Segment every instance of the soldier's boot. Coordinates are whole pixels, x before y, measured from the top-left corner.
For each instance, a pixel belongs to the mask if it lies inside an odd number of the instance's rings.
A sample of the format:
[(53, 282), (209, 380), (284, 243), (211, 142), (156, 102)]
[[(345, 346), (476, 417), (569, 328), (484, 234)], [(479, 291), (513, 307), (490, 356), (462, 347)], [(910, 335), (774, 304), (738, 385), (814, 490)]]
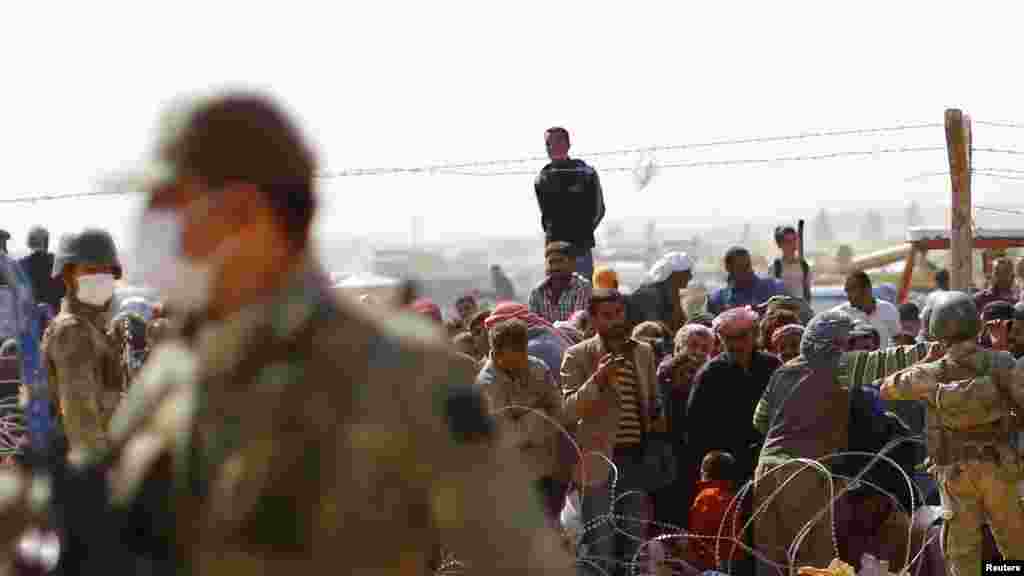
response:
[(982, 526), (985, 521), (983, 504), (965, 470), (958, 470), (963, 465), (957, 465), (939, 474), (939, 483), (943, 506), (947, 515), (943, 528), (942, 548), (949, 572), (953, 576), (981, 576), (982, 564), (983, 553)]
[(986, 501), (991, 531), (1003, 558), (1018, 559), (1024, 558), (1024, 504), (1018, 486), (1018, 475), (1015, 467), (991, 465), (991, 474), (986, 474), (982, 481), (986, 491)]

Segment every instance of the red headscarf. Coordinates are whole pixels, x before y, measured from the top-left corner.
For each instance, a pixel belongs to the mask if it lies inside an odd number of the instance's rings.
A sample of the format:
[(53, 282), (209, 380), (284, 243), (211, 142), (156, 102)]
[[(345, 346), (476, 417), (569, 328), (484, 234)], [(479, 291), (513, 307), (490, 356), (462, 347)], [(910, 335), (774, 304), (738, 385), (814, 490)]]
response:
[(525, 305), (515, 302), (502, 302), (495, 307), (491, 314), (485, 321), (485, 328), (488, 330), (496, 324), (508, 320), (517, 319), (525, 322), (528, 328), (544, 328), (556, 334), (567, 346), (571, 346), (572, 342), (559, 330), (555, 328), (552, 324), (542, 317), (530, 311)]
[(439, 324), (443, 323), (442, 313), (438, 305), (428, 298), (420, 298), (412, 303), (411, 308), (414, 311), (431, 319)]

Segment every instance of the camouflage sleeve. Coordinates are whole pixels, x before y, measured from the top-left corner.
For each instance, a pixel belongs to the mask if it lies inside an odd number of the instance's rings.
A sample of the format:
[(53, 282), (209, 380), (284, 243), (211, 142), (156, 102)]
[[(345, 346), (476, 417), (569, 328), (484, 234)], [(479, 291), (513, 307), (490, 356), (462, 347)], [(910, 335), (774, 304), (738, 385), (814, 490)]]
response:
[(1018, 416), (1024, 414), (1024, 360), (1018, 360), (1010, 371), (1008, 380), (1006, 390), (1016, 407)]
[(779, 372), (777, 370), (772, 376), (761, 397), (755, 409), (752, 421), (753, 427), (763, 435), (767, 435), (769, 430), (773, 412), (773, 408), (771, 400), (773, 396), (773, 392)]
[(72, 446), (83, 445), (100, 448), (106, 444), (106, 419), (104, 415), (104, 383), (99, 381), (95, 364), (98, 360), (98, 351), (89, 328), (77, 320), (66, 320), (56, 327), (48, 344), (47, 353), (55, 368), (58, 405), (66, 433)]
[(918, 362), (926, 357), (928, 353), (928, 343), (919, 343), (911, 346), (899, 346), (887, 348), (872, 352), (853, 352), (845, 354), (840, 364), (841, 370), (840, 381), (852, 388), (872, 385)]

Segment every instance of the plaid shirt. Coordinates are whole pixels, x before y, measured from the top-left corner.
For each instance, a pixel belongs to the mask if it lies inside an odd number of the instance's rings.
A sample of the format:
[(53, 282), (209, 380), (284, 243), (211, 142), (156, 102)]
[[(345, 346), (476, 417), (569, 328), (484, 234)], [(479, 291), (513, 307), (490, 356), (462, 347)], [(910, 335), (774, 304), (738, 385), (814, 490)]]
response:
[(579, 310), (588, 310), (592, 293), (592, 283), (578, 274), (574, 273), (567, 286), (561, 293), (556, 303), (548, 278), (543, 281), (531, 291), (529, 299), (529, 310), (552, 323), (559, 321), (567, 321), (572, 314)]

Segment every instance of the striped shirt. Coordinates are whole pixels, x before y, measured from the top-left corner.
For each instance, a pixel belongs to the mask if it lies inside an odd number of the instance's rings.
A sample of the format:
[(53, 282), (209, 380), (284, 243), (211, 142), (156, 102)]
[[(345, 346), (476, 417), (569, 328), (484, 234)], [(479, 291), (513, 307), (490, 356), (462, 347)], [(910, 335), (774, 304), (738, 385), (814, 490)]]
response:
[(619, 397), (620, 407), (620, 414), (618, 430), (615, 441), (616, 446), (637, 445), (641, 443), (642, 435), (642, 427), (640, 417), (640, 402), (635, 374), (635, 368), (632, 360), (628, 360), (615, 370), (615, 387)]
[(529, 310), (552, 323), (560, 321), (567, 321), (574, 312), (588, 309), (592, 294), (592, 286), (590, 281), (578, 274), (574, 273), (565, 288), (559, 295), (557, 300), (547, 278), (531, 291), (529, 299)]

